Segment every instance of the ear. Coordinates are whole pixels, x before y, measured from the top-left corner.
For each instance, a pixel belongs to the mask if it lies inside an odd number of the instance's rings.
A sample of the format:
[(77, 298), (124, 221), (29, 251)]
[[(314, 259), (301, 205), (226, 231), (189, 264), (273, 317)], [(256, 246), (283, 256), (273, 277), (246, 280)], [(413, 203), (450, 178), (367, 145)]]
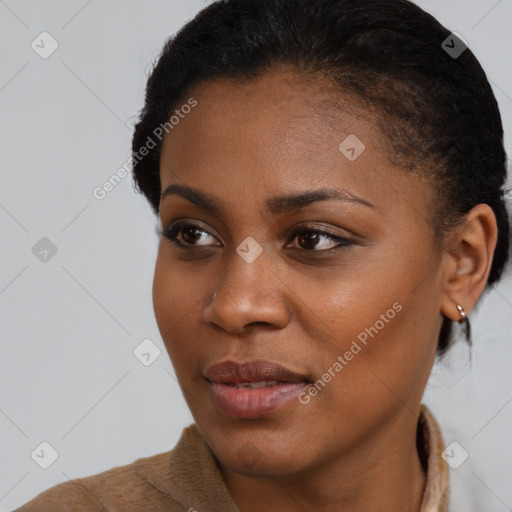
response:
[(441, 300), (441, 312), (449, 318), (458, 322), (461, 318), (456, 304), (462, 305), (467, 315), (472, 310), (485, 288), (491, 268), (498, 232), (496, 218), (490, 206), (486, 204), (479, 204), (466, 214), (463, 223), (454, 228), (446, 237), (443, 259), (443, 292)]

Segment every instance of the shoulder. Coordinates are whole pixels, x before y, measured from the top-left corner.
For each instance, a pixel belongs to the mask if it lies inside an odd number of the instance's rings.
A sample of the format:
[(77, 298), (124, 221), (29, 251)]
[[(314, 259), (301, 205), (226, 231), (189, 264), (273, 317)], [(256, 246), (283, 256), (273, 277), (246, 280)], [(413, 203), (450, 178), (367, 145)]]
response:
[[(159, 479), (165, 479), (169, 466), (171, 451), (144, 458), (140, 458), (129, 464), (115, 467), (101, 473), (83, 478), (79, 478), (60, 483), (42, 492), (13, 512), (55, 512), (59, 511), (76, 512), (136, 511), (147, 510), (159, 511), (164, 510), (172, 512), (184, 510), (166, 491), (165, 486), (159, 486)], [(156, 478), (153, 483), (148, 477), (152, 475)]]
[(237, 508), (224, 483), (215, 458), (194, 424), (183, 429), (181, 437), (171, 451), (137, 459), (130, 464), (116, 467), (98, 474), (61, 483), (41, 493), (13, 512), (138, 512), (144, 511), (159, 512), (185, 512), (193, 510), (211, 510), (212, 503), (225, 512), (237, 512)]

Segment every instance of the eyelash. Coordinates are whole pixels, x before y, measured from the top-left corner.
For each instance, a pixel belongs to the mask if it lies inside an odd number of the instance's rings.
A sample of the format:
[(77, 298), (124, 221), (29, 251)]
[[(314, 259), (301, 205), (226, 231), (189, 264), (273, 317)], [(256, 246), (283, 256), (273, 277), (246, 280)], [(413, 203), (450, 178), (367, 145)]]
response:
[[(338, 242), (339, 244), (329, 249), (319, 250), (298, 248), (308, 252), (327, 253), (339, 250), (357, 243), (354, 240), (334, 235), (328, 232), (304, 226), (288, 233), (288, 235), (292, 242), (298, 236), (308, 233), (322, 236), (332, 241)], [(210, 246), (199, 246), (192, 244), (184, 244), (178, 240), (178, 234), (186, 228), (194, 228), (198, 231), (205, 233), (214, 238), (216, 238), (198, 225), (190, 222), (178, 222), (166, 230), (160, 231), (160, 235), (171, 241), (172, 244), (180, 248), (186, 249), (195, 248), (205, 248)]]

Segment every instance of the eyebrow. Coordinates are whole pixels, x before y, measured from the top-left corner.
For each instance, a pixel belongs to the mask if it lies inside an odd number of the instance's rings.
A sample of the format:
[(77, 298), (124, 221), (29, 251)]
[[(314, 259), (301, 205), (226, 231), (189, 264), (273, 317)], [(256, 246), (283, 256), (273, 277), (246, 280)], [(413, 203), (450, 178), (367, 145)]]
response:
[[(355, 195), (344, 189), (325, 188), (299, 193), (272, 197), (266, 200), (265, 204), (267, 212), (275, 216), (281, 214), (286, 213), (303, 208), (311, 204), (316, 202), (334, 199), (359, 204), (371, 208), (375, 208), (375, 205)], [(223, 211), (221, 204), (217, 199), (195, 188), (179, 184), (171, 184), (165, 189), (161, 195), (161, 201), (167, 197), (173, 195), (178, 195), (186, 199), (201, 208), (213, 214), (221, 215)]]

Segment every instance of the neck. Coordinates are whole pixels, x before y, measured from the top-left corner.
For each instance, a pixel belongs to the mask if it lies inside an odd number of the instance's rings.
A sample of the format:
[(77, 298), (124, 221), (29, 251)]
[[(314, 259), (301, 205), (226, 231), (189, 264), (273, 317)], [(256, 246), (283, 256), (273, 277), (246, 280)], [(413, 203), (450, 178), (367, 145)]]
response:
[(242, 512), (253, 512), (270, 509), (274, 512), (289, 512), (299, 510), (306, 512), (353, 512), (363, 510), (399, 510), (403, 512), (420, 512), (426, 478), (417, 449), (417, 422), (411, 422), (412, 416), (408, 410), (406, 415), (402, 415), (359, 446), (327, 463), (320, 468), (286, 476), (251, 477), (238, 474), (225, 468), (221, 468), (225, 483), (234, 500)]

